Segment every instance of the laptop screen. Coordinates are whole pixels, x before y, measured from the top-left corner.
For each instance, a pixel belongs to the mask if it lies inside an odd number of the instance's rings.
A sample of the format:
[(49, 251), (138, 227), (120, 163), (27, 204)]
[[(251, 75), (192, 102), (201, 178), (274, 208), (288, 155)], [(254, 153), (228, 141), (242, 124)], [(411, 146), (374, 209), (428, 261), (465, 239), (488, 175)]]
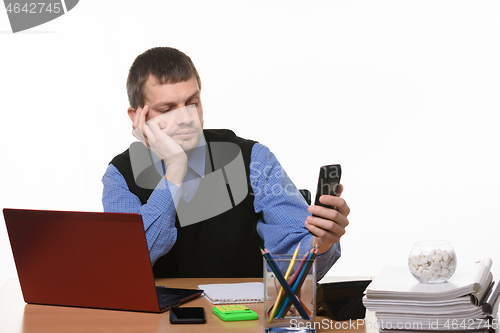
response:
[(160, 312), (148, 249), (141, 216), (137, 214), (54, 211), (9, 209), (4, 209), (4, 216), (24, 299), (29, 303), (156, 312)]

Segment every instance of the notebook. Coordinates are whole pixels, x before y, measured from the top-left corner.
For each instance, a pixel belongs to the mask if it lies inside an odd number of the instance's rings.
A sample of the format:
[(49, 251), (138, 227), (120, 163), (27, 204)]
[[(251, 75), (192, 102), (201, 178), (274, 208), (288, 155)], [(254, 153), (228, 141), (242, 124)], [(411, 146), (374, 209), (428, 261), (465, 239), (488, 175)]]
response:
[(156, 287), (153, 274), (141, 216), (137, 214), (56, 211), (10, 209), (3, 209), (4, 217), (23, 296), (26, 303), (152, 312), (162, 312), (201, 295), (203, 290)]
[(198, 288), (204, 290), (204, 296), (214, 304), (225, 304), (250, 303), (263, 302), (264, 290), (263, 283), (259, 282), (251, 282), (249, 283), (216, 284), (199, 285)]

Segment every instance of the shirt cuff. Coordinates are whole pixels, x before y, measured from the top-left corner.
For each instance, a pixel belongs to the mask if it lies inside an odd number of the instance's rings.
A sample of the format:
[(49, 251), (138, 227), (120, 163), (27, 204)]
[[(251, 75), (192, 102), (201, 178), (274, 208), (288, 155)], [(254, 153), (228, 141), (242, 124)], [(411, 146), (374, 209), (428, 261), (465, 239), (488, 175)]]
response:
[(341, 252), (340, 243), (334, 243), (324, 254), (319, 254), (316, 258), (317, 278), (317, 282), (323, 278), (333, 265), (341, 256)]

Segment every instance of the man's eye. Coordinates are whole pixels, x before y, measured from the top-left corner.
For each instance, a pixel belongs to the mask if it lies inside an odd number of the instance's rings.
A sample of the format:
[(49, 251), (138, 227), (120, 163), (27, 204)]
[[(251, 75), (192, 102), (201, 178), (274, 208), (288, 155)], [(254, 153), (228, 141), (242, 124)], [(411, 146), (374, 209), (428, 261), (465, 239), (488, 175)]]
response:
[(169, 109), (166, 109), (158, 111), (161, 113), (165, 113), (171, 110)]

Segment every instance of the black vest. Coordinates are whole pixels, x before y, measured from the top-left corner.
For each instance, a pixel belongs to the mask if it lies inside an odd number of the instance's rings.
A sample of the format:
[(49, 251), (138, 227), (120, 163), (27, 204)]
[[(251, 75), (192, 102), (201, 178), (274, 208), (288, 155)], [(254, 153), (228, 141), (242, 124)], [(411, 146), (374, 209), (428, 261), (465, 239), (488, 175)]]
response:
[[(251, 153), (255, 141), (246, 140), (238, 137), (230, 130), (204, 130), (204, 135), (209, 147), (211, 142), (228, 142), (237, 144), (241, 150), (247, 178), (248, 194), (241, 202), (228, 211), (206, 220), (188, 226), (180, 227), (178, 216), (176, 217), (177, 237), (176, 243), (168, 253), (157, 260), (153, 267), (155, 277), (262, 277), (263, 271), (262, 257), (259, 248), (265, 246), (256, 229), (256, 225), (262, 214), (255, 213), (253, 203), (254, 197), (249, 177)], [(114, 158), (111, 162), (124, 177), (130, 191), (138, 197), (144, 206), (153, 190), (140, 187), (135, 182), (130, 160), (129, 149)], [(212, 163), (208, 154), (205, 159), (207, 164), (206, 170), (210, 170), (208, 163)], [(200, 199), (196, 193), (190, 203)], [(199, 186), (203, 186), (202, 178)]]

